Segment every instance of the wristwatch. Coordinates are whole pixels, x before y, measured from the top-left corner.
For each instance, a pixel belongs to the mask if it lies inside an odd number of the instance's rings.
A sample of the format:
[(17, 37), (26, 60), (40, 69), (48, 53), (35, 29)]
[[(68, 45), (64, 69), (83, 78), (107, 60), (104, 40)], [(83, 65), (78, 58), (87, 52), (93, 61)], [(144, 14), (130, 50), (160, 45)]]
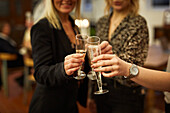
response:
[(137, 76), (139, 72), (139, 71), (138, 67), (134, 64), (133, 63), (129, 70), (129, 76), (124, 76), (124, 78), (129, 79)]

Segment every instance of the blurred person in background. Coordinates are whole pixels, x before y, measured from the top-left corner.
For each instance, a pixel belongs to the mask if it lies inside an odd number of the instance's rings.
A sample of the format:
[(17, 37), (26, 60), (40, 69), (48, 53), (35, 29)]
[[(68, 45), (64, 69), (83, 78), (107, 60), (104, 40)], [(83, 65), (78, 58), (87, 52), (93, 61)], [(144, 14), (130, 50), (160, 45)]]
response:
[[(101, 17), (97, 23), (96, 30), (96, 35), (100, 37), (102, 42), (103, 41), (109, 41), (109, 42), (112, 46), (113, 54), (115, 54), (122, 59), (130, 63), (133, 63), (140, 66), (143, 66), (147, 56), (149, 41), (148, 29), (146, 21), (142, 16), (138, 14), (139, 4), (139, 0), (106, 0), (106, 6), (105, 11), (109, 13), (109, 14), (102, 17)], [(112, 78), (107, 78), (103, 77), (103, 82), (105, 89), (109, 89), (109, 93), (102, 95), (94, 95), (94, 97), (97, 107), (97, 112), (100, 113), (143, 113), (144, 107), (144, 101), (145, 95), (143, 87), (129, 79), (125, 79), (121, 76), (117, 76)], [(87, 102), (89, 103), (94, 102), (92, 99), (91, 102)], [(124, 73), (121, 74), (124, 75)]]
[(32, 52), (31, 41), (31, 37), (30, 33), (32, 25), (33, 25), (33, 20), (32, 15), (30, 11), (29, 11), (25, 13), (26, 20), (25, 21), (26, 30), (25, 31), (22, 44), (22, 49), (20, 51), (22, 54), (27, 56), (31, 58), (32, 56)]
[[(7, 22), (0, 22), (0, 53), (6, 53), (15, 54), (17, 55), (17, 59), (16, 60), (8, 61), (7, 62), (8, 68), (11, 68), (20, 67), (24, 66), (23, 57), (19, 52), (17, 48), (17, 44), (16, 43), (10, 36), (11, 31), (11, 27), (9, 23)], [(23, 81), (19, 82), (21, 81), (16, 81), (21, 85), (23, 85)]]
[[(25, 19), (26, 17), (25, 21), (25, 25), (26, 29), (25, 29), (23, 38), (22, 42), (22, 46), (21, 44), (22, 47), (19, 51), (21, 55), (22, 53), (24, 60), (25, 61), (29, 59), (32, 59), (32, 53), (31, 38), (31, 33), (30, 35), (31, 28), (33, 24), (33, 20), (32, 15), (30, 11), (27, 11), (25, 14)], [(32, 66), (30, 66), (29, 69), (29, 75), (33, 75), (34, 70)], [(18, 81), (24, 81), (24, 76), (20, 76), (22, 77), (18, 78)], [(25, 65), (27, 65), (26, 63)]]
[(23, 58), (22, 56), (18, 51), (16, 42), (11, 38), (10, 39), (11, 28), (10, 24), (7, 22), (0, 22), (0, 53), (8, 53), (15, 54), (17, 55), (17, 59), (14, 61), (8, 61), (8, 67), (17, 67), (25, 65), (23, 63)]

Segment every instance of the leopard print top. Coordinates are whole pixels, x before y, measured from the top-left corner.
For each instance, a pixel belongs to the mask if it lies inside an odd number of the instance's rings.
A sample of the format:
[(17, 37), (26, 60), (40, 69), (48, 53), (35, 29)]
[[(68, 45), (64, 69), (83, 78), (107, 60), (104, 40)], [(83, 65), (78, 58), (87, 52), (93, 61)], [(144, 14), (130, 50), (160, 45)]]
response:
[[(99, 19), (99, 20), (97, 23), (96, 31), (96, 35), (100, 37), (102, 42), (103, 41), (105, 40), (108, 41), (112, 45), (113, 53), (115, 54), (122, 59), (130, 63), (132, 63), (136, 64), (142, 67), (146, 59), (149, 45), (149, 39), (147, 23), (143, 17), (139, 15), (135, 16), (130, 15), (130, 14), (122, 20), (122, 21), (118, 26), (112, 35), (110, 41), (108, 39), (109, 30), (110, 18), (112, 14), (109, 15), (107, 15)], [(138, 86), (138, 84), (137, 84), (132, 81), (128, 79), (124, 79), (124, 77), (122, 76), (118, 76), (111, 79), (114, 79), (123, 85), (125, 85), (129, 87), (134, 86)]]

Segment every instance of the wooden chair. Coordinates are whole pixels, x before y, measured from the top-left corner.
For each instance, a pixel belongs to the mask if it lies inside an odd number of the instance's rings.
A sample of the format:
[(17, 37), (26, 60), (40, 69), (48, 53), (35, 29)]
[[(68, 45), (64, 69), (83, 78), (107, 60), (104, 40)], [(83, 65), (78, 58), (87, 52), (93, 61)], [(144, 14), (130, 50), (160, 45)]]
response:
[(29, 67), (33, 67), (33, 60), (32, 59), (28, 57), (24, 57), (24, 101), (23, 99), (25, 105), (27, 102), (28, 97), (27, 99), (28, 95), (27, 97), (28, 90), (32, 87), (30, 87), (31, 85), (30, 84), (31, 82), (35, 82), (35, 80), (33, 76), (33, 73), (29, 74)]
[(1, 71), (2, 83), (4, 91), (4, 93), (7, 97), (8, 95), (8, 66), (7, 61), (9, 61), (17, 59), (17, 55), (13, 54), (5, 53), (0, 53), (1, 68)]

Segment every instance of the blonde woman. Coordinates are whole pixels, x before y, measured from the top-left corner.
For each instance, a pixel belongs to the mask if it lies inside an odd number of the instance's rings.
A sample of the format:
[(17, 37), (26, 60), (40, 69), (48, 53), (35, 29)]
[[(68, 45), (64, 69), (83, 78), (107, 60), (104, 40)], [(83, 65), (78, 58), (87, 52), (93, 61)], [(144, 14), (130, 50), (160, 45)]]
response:
[[(109, 42), (112, 46), (113, 53), (115, 54), (122, 59), (130, 63), (132, 63), (141, 66), (143, 65), (147, 55), (149, 38), (148, 35), (148, 29), (147, 24), (145, 20), (142, 16), (138, 14), (139, 4), (139, 0), (106, 0), (106, 6), (105, 10), (108, 14), (99, 19), (96, 32), (99, 37), (104, 41), (109, 41)], [(134, 82), (129, 79), (125, 79), (121, 76), (116, 76), (118, 77), (108, 78), (103, 77), (103, 81), (104, 87), (106, 87), (109, 91), (109, 93), (104, 95), (96, 95), (95, 98), (98, 113), (143, 113), (144, 101), (144, 92), (141, 86), (138, 84)]]
[[(80, 4), (81, 0), (46, 0), (45, 6), (45, 12), (42, 18), (32, 27), (31, 32), (31, 36), (32, 52), (34, 63), (34, 68), (35, 70), (34, 75), (37, 85), (30, 105), (29, 112), (32, 113), (78, 113), (77, 105), (76, 104), (77, 98), (82, 105), (86, 106), (86, 98), (87, 82), (86, 84), (87, 79), (84, 79), (79, 85), (80, 98), (78, 95), (78, 81), (72, 76), (75, 71), (78, 70), (83, 61), (83, 60), (79, 59), (83, 56), (80, 54), (75, 54), (75, 36), (78, 31), (77, 27), (75, 26), (73, 18), (69, 14), (75, 7), (75, 16), (78, 18), (80, 14)], [(108, 50), (109, 44), (107, 42), (100, 44), (104, 51)]]
[(78, 111), (76, 103), (78, 88), (77, 80), (76, 80), (71, 76), (75, 70), (77, 70), (83, 60), (77, 59), (82, 56), (79, 54), (72, 54), (76, 52), (74, 47), (75, 43), (75, 37), (77, 29), (72, 18), (69, 14), (75, 7), (76, 12), (75, 15), (79, 17), (80, 4), (80, 0), (46, 0), (45, 12), (42, 18), (32, 27), (31, 32), (32, 55), (33, 55), (35, 73), (34, 74), (37, 84), (30, 106), (29, 111), (31, 113), (56, 113), (54, 112), (61, 113), (78, 113)]

